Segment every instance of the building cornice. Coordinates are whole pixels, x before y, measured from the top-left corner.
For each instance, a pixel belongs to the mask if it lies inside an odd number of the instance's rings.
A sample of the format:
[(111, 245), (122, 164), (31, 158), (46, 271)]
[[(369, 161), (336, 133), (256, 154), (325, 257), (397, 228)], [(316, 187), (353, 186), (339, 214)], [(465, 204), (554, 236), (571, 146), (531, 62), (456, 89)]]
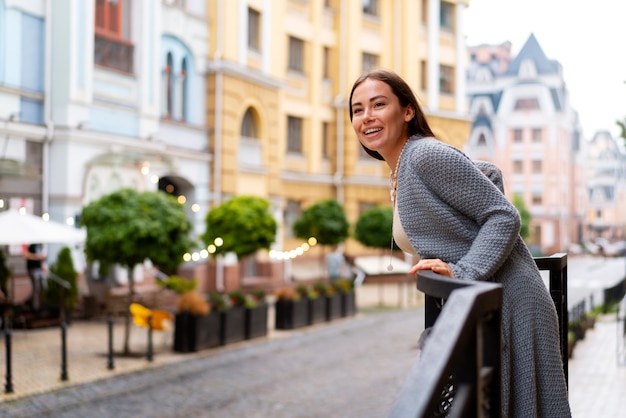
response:
[(260, 85), (264, 87), (277, 90), (286, 87), (285, 83), (272, 77), (250, 69), (230, 61), (218, 60), (212, 60), (207, 62), (207, 72), (210, 74), (214, 74), (221, 73), (221, 74), (237, 78)]

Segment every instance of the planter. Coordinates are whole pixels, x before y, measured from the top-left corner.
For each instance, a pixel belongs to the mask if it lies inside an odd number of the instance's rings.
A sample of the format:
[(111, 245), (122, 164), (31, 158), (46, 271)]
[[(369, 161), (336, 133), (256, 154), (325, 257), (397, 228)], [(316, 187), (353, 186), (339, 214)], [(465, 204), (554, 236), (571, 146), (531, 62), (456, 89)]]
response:
[(308, 299), (302, 299), (297, 301), (287, 300), (278, 300), (275, 304), (275, 329), (292, 329), (302, 327), (308, 324)]
[(308, 319), (307, 323), (310, 325), (326, 321), (326, 297), (318, 297), (315, 299), (308, 299)]
[(342, 317), (352, 316), (356, 314), (356, 301), (355, 292), (354, 291), (350, 292), (341, 294), (342, 306)]
[(219, 338), (220, 332), (220, 315), (216, 312), (212, 312), (207, 315), (198, 316), (187, 313), (176, 314), (175, 319), (174, 342), (174, 351), (183, 353), (190, 352), (195, 352), (204, 349), (218, 346), (220, 342)]
[(264, 303), (252, 308), (245, 309), (245, 339), (255, 338), (267, 335), (268, 329), (268, 303)]
[(326, 320), (329, 321), (342, 317), (342, 301), (341, 294), (335, 293), (334, 295), (326, 297)]
[(220, 344), (223, 345), (240, 341), (245, 340), (245, 308), (240, 306), (236, 306), (220, 312)]

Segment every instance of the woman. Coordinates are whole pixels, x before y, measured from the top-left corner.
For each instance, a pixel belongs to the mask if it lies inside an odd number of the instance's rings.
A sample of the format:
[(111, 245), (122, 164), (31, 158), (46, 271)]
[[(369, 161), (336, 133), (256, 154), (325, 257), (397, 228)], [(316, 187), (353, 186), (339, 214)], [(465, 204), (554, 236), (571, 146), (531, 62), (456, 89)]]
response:
[(393, 239), (405, 251), (418, 256), (421, 260), (409, 271), (431, 270), (443, 275), (464, 280), (494, 281), (503, 284), (502, 331), (502, 417), (571, 417), (559, 345), (558, 321), (555, 307), (532, 257), (519, 235), (520, 221), (518, 212), (494, 183), (461, 151), (436, 139), (410, 87), (395, 73), (383, 70), (374, 70), (357, 79), (352, 88), (349, 105), (352, 124), (360, 142), (368, 154), (387, 163), (391, 171), (391, 194), (394, 205)]

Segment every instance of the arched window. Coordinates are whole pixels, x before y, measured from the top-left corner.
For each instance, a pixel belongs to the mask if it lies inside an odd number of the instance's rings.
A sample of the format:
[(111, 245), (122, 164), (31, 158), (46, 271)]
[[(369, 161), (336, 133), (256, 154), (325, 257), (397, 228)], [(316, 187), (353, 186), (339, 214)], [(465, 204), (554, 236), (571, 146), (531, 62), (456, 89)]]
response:
[(180, 118), (183, 122), (188, 120), (187, 98), (188, 92), (187, 67), (187, 58), (183, 58), (179, 78), (179, 83), (180, 89), (179, 93), (180, 97)]
[(162, 108), (162, 115), (164, 118), (171, 119), (173, 110), (173, 96), (172, 98), (173, 90), (173, 61), (172, 54), (168, 52), (166, 60), (166, 65), (163, 71), (162, 88), (162, 97), (163, 101)]
[(241, 128), (241, 136), (251, 138), (257, 138), (258, 135), (257, 128), (252, 109), (248, 108), (245, 113), (243, 117)]
[(244, 114), (242, 120), (240, 132), (239, 155), (239, 162), (241, 166), (256, 167), (260, 167), (262, 164), (262, 147), (261, 142), (258, 137), (259, 133), (256, 115), (252, 108), (248, 108)]

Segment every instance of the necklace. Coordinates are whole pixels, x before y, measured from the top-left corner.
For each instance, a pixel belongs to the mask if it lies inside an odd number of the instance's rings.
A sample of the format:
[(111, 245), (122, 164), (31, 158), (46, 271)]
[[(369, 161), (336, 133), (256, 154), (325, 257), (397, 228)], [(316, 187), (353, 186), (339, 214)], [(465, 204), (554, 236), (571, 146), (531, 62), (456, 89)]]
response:
[(390, 172), (390, 198), (392, 202), (393, 206), (391, 239), (389, 259), (389, 264), (387, 267), (387, 271), (393, 271), (393, 267), (392, 263), (394, 242), (393, 233), (393, 225), (395, 216), (396, 204), (396, 195), (398, 174), (401, 158), (403, 152), (407, 144), (408, 140), (405, 140), (404, 144), (399, 154), (396, 162), (395, 169)]

